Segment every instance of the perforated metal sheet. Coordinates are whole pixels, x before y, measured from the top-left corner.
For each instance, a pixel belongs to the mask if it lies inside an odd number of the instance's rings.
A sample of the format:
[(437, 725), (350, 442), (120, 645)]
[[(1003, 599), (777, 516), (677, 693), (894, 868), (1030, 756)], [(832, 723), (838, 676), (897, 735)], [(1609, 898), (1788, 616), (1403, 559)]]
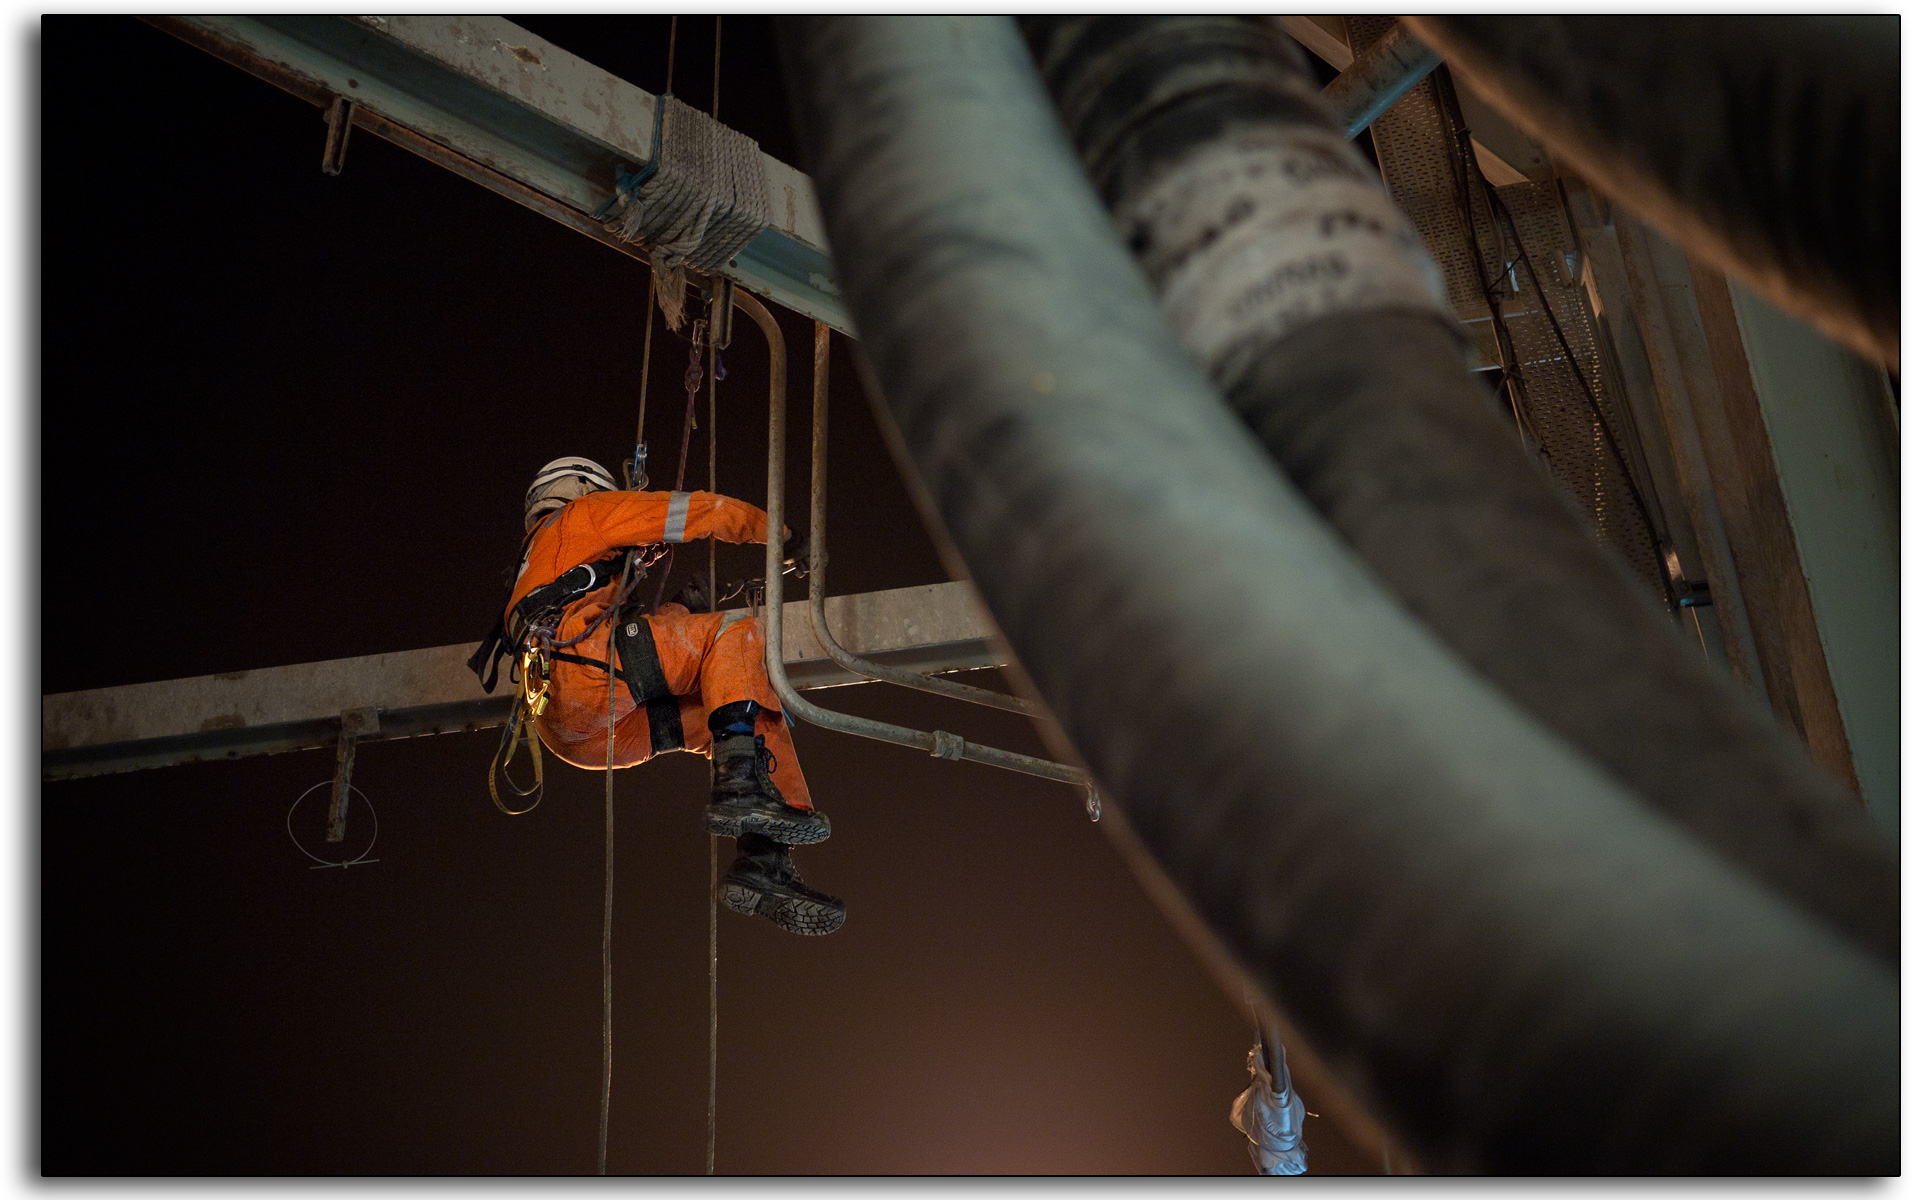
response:
[[(1583, 376), (1623, 451), (1629, 431), (1619, 418), (1616, 384), (1603, 371), (1592, 317), (1578, 279), (1576, 243), (1556, 184), (1524, 183), (1493, 189), (1511, 214), (1513, 227), (1540, 280), (1536, 289), (1509, 228), (1474, 184), (1469, 212), (1463, 211), (1435, 81), (1429, 77), (1374, 123), (1371, 130), (1383, 176), (1393, 197), (1418, 228), (1444, 275), (1449, 299), (1487, 364), (1502, 361), (1482, 277), (1491, 278), (1513, 349), (1513, 367), (1521, 382), (1529, 438), (1541, 451), (1552, 476), (1587, 513), (1599, 538), (1623, 557), (1654, 590), (1661, 591), (1660, 567), (1645, 521), (1586, 396)], [(1393, 23), (1389, 17), (1348, 17), (1348, 29), (1356, 52), (1382, 35)], [(1548, 304), (1573, 355), (1569, 361), (1542, 306)], [(1477, 232), (1482, 265), (1475, 267), (1474, 236)]]

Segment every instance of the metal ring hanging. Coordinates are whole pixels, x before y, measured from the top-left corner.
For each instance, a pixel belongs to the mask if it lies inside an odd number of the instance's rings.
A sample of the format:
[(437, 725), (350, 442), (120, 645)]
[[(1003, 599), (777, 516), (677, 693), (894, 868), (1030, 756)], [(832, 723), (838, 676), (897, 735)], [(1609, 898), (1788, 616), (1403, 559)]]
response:
[(286, 826), (290, 839), (302, 853), (321, 865), (310, 869), (317, 869), (367, 864), (380, 861), (367, 858), (378, 839), (378, 821), (377, 812), (370, 800), (357, 786), (348, 783), (349, 803), (352, 795), (357, 794), (368, 809), (373, 821), (374, 836), (365, 849), (353, 859), (342, 861), (329, 861), (313, 854), (304, 846), (293, 832), (291, 821), (294, 812), (300, 803), (318, 789), (331, 786), (333, 780), (326, 780), (312, 786), (300, 795), (289, 808), (286, 818)]

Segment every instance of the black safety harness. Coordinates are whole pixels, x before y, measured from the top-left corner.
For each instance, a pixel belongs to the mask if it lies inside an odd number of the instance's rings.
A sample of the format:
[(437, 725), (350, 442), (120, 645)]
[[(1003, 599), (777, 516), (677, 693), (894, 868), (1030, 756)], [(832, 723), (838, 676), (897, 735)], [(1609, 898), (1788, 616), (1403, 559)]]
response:
[[(617, 622), (609, 640), (613, 654), (607, 662), (573, 654), (552, 646), (549, 621), (578, 599), (618, 579), (626, 552), (576, 566), (544, 586), (534, 589), (509, 611), (503, 613), (467, 663), (489, 695), (496, 685), (500, 658), (519, 654), (521, 697), (509, 719), (488, 781), (495, 803), (504, 812), (515, 813), (501, 801), (493, 778), (503, 775), (524, 740), (536, 774), (532, 788), (522, 790), (507, 776), (508, 788), (523, 798), (539, 792), (543, 785), (540, 747), (530, 722), (546, 707), (551, 661), (563, 661), (611, 672), (626, 683), (636, 706), (646, 709), (653, 753), (683, 749), (686, 743), (679, 702), (667, 682), (650, 623), (639, 611), (639, 604), (630, 598), (612, 618)], [(534, 636), (544, 628), (549, 636)]]
[(499, 659), (522, 650), (528, 634), (540, 617), (562, 610), (580, 598), (614, 580), (618, 575), (624, 557), (623, 553), (574, 567), (551, 582), (533, 590), (508, 612), (503, 612), (467, 664), (480, 680), (483, 691), (491, 694), (497, 682)]

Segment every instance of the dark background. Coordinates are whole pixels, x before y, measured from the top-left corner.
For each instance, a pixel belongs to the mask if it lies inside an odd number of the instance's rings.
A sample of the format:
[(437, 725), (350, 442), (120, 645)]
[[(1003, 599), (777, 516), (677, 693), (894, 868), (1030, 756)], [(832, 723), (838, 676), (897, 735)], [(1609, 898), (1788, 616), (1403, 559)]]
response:
[[(540, 463), (577, 452), (614, 466), (630, 449), (638, 396), (647, 272), (640, 264), (358, 130), (338, 179), (318, 170), (325, 128), (319, 111), (130, 17), (48, 17), (42, 25), (42, 690), (49, 693), (473, 641), (490, 625), (518, 544), (522, 490)], [(540, 809), (510, 820), (486, 799), (493, 731), (361, 746), (355, 778), (379, 812), (377, 864), (313, 871), (285, 833), (288, 806), (333, 771), (330, 752), (309, 752), (43, 785), (39, 815), (39, 1168), (48, 1175), (578, 1173), (594, 1169), (600, 1054), (601, 776), (555, 765)], [(822, 940), (720, 915), (719, 1173), (1250, 1173), (1227, 1107), (1246, 1082), (1247, 1018), (1170, 930), (1070, 788), (800, 726), (795, 741), (836, 837), (797, 856), (810, 881), (848, 901), (848, 925)], [(680, 754), (616, 776), (615, 1064), (609, 1158), (614, 1173), (697, 1173), (703, 1166), (706, 1087), (706, 762)], [(830, 505), (835, 594), (945, 579), (836, 340)], [(764, 504), (766, 353), (744, 319), (720, 388), (718, 489)], [(795, 162), (767, 20), (726, 18), (720, 118)], [(535, 18), (522, 25), (646, 89), (664, 88), (668, 18)], [(1044, 755), (1022, 719), (873, 684), (814, 695), (835, 707)], [(647, 421), (656, 486), (669, 482), (680, 432), (685, 345), (657, 330)], [(803, 531), (810, 322), (781, 312), (792, 359), (789, 524)], [(703, 108), (711, 96), (713, 19), (682, 20), (675, 92)], [(1325, 1119), (1306, 1126), (1315, 1171), (1373, 1170)], [(758, 548), (722, 548), (721, 579), (757, 574)], [(690, 484), (705, 486), (705, 430), (695, 435)]]

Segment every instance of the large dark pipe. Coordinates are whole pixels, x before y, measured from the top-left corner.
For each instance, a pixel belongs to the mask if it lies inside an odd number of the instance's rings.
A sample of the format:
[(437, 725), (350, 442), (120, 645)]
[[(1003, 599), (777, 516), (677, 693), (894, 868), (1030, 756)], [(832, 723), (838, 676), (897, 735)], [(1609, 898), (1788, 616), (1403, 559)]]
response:
[(1584, 177), (1687, 249), (1863, 355), (1899, 366), (1901, 18), (1886, 16), (1420, 16), (1406, 19), (1488, 101)]
[(783, 18), (790, 96), (845, 291), (918, 497), (983, 596), (1032, 681), (1166, 881), (1344, 1082), (1435, 1170), (1882, 1173), (1898, 1169), (1898, 985), (1889, 970), (1707, 852), (1521, 713), (1410, 618), (1322, 522), (1185, 358), (1074, 159), (1015, 27), (1003, 18)]
[[(1424, 247), (1330, 115), (1312, 102), (1314, 82), (1295, 44), (1259, 21), (1227, 17), (1026, 17), (1021, 24), (1092, 178), (1187, 349), (1294, 482), (1400, 600), (1452, 649), (1533, 715), (1729, 859), (1891, 962), (1899, 958), (1899, 862), (1893, 839), (1756, 703), (1684, 641), (1638, 580), (1588, 532), (1586, 518), (1517, 447), (1512, 431), (1461, 362), (1451, 313), (1436, 297), (1381, 285), (1427, 259)], [(1346, 272), (1337, 279), (1314, 268), (1337, 258)], [(1323, 233), (1327, 221), (1344, 221), (1344, 236)]]

